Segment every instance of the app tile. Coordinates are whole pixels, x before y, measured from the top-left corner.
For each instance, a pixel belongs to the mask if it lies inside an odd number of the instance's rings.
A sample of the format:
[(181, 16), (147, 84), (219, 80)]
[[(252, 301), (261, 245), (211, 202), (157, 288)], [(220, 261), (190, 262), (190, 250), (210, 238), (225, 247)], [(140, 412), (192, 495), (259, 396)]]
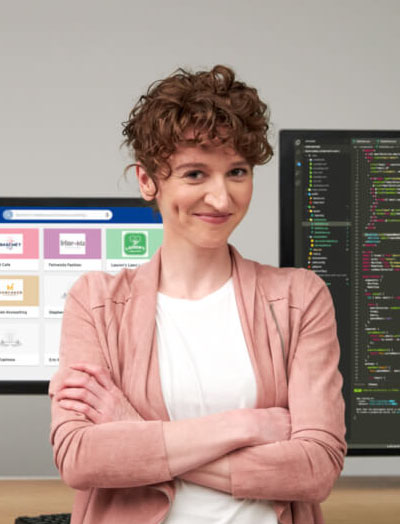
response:
[(75, 274), (73, 275), (46, 275), (44, 278), (44, 316), (47, 318), (61, 318), (63, 314), (65, 301), (69, 290), (80, 275), (81, 274)]
[(39, 365), (39, 326), (36, 324), (16, 322), (2, 322), (0, 325), (0, 366), (15, 365)]
[(0, 275), (0, 318), (11, 318), (16, 317), (20, 318), (29, 317), (39, 317), (39, 276), (15, 275)]
[(101, 230), (92, 228), (82, 229), (54, 229), (44, 229), (44, 267), (46, 271), (79, 271), (102, 270), (101, 257)]
[(0, 228), (0, 271), (38, 270), (39, 266), (39, 233), (38, 229), (32, 229)]
[(149, 260), (162, 243), (163, 231), (161, 228), (141, 228), (119, 229), (111, 228), (106, 230), (106, 270), (111, 272), (118, 271), (123, 268), (133, 268)]

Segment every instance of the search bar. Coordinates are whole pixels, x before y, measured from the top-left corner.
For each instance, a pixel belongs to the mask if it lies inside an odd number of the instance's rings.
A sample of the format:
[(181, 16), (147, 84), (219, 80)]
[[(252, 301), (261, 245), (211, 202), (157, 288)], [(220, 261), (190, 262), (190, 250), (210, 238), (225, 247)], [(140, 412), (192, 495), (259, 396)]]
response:
[(30, 210), (8, 209), (3, 212), (3, 218), (7, 220), (46, 220), (50, 221), (59, 220), (74, 220), (78, 221), (85, 220), (91, 220), (95, 221), (102, 220), (111, 220), (113, 216), (112, 210), (100, 210), (76, 209), (72, 210), (64, 209), (44, 209)]

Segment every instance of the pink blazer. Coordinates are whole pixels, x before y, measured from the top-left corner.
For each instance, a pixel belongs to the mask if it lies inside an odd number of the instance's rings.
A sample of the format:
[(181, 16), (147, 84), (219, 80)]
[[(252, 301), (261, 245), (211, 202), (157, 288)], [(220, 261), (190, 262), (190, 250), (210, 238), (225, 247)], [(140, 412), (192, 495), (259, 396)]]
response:
[[(174, 495), (174, 483), (169, 470), (163, 435), (163, 423), (168, 417), (162, 394), (158, 365), (155, 331), (155, 316), (161, 252), (157, 252), (150, 262), (134, 270), (124, 270), (115, 276), (100, 272), (88, 273), (75, 282), (67, 298), (63, 320), (59, 370), (51, 382), (49, 392), (52, 397), (69, 364), (79, 361), (98, 363), (109, 368), (115, 381), (145, 421), (125, 421), (94, 425), (79, 414), (64, 410), (52, 401), (51, 439), (56, 464), (65, 482), (77, 489), (71, 524), (154, 524), (163, 522)], [(338, 370), (339, 351), (334, 308), (330, 293), (324, 281), (312, 271), (293, 268), (278, 268), (243, 259), (233, 247), (233, 280), (239, 312), (257, 383), (257, 408), (281, 407), (290, 411), (291, 435), (284, 434), (267, 444), (239, 449), (229, 454), (231, 474), (231, 492), (235, 498), (255, 498), (272, 500), (280, 524), (323, 524), (319, 503), (327, 497), (343, 466), (345, 451), (344, 401), (341, 394), (342, 378)]]

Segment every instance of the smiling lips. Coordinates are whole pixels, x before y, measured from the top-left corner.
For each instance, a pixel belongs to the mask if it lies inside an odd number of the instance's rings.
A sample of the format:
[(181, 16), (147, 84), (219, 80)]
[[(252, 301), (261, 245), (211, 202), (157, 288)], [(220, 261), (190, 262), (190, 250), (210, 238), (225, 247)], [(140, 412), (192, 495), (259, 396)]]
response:
[(203, 221), (212, 224), (220, 224), (224, 223), (229, 220), (232, 214), (230, 213), (221, 214), (215, 213), (195, 213), (194, 215)]

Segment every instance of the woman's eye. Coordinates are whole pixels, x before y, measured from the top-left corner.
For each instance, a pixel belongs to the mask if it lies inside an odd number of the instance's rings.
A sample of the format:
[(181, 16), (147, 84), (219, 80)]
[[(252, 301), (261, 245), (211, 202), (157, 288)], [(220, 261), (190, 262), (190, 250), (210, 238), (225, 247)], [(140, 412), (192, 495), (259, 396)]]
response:
[(190, 180), (197, 181), (201, 180), (204, 176), (204, 174), (200, 171), (192, 171), (185, 174), (185, 178), (186, 178)]
[(230, 175), (234, 177), (242, 177), (246, 175), (247, 174), (247, 170), (242, 168), (236, 168), (232, 170), (231, 169)]

